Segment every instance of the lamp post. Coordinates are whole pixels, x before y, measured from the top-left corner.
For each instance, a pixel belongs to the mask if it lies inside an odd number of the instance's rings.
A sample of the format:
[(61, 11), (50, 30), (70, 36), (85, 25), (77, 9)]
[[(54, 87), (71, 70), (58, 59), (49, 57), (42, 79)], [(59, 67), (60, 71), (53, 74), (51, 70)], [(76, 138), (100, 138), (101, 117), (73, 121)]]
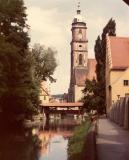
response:
[(119, 101), (120, 96), (121, 95), (117, 95)]

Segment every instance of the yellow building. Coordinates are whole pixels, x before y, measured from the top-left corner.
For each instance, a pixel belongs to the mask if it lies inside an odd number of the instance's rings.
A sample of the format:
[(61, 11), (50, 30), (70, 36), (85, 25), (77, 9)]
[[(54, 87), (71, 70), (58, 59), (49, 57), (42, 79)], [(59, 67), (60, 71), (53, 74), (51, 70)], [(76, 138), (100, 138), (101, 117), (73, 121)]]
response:
[(45, 103), (49, 103), (50, 97), (50, 96), (47, 86), (46, 88), (46, 84), (44, 80), (41, 84), (41, 88), (40, 97), (41, 104)]
[(125, 94), (129, 93), (129, 38), (121, 37), (107, 36), (107, 44), (106, 63), (106, 98), (107, 108), (107, 112), (109, 111), (113, 103), (117, 101), (120, 97), (124, 97), (125, 95)]

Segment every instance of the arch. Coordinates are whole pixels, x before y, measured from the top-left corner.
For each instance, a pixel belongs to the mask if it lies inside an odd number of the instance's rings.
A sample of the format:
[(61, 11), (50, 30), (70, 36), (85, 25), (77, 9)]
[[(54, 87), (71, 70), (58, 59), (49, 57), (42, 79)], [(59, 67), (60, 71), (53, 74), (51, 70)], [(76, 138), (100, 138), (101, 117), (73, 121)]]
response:
[(83, 63), (83, 55), (81, 54), (79, 54), (79, 65), (82, 65)]

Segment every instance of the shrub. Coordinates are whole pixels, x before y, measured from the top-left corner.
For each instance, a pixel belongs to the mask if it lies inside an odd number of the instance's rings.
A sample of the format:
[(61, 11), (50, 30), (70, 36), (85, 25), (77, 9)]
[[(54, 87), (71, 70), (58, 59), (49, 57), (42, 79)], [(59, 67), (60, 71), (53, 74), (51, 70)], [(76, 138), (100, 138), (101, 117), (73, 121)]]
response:
[(91, 126), (91, 122), (89, 121), (85, 122), (84, 121), (81, 125), (76, 127), (74, 133), (73, 137), (69, 140), (68, 147), (68, 160), (83, 160), (85, 147), (86, 143), (86, 137), (89, 130)]

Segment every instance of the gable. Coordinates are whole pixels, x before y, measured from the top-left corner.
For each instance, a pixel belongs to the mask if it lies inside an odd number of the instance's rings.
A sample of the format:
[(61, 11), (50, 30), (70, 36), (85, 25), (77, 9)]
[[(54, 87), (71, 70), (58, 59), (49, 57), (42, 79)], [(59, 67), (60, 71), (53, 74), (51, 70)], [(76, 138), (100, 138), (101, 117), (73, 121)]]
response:
[(110, 56), (112, 64), (111, 67), (111, 69), (125, 69), (129, 67), (129, 38), (121, 37), (108, 36), (109, 46), (110, 47), (108, 51), (108, 53), (110, 49), (110, 54), (111, 54)]

